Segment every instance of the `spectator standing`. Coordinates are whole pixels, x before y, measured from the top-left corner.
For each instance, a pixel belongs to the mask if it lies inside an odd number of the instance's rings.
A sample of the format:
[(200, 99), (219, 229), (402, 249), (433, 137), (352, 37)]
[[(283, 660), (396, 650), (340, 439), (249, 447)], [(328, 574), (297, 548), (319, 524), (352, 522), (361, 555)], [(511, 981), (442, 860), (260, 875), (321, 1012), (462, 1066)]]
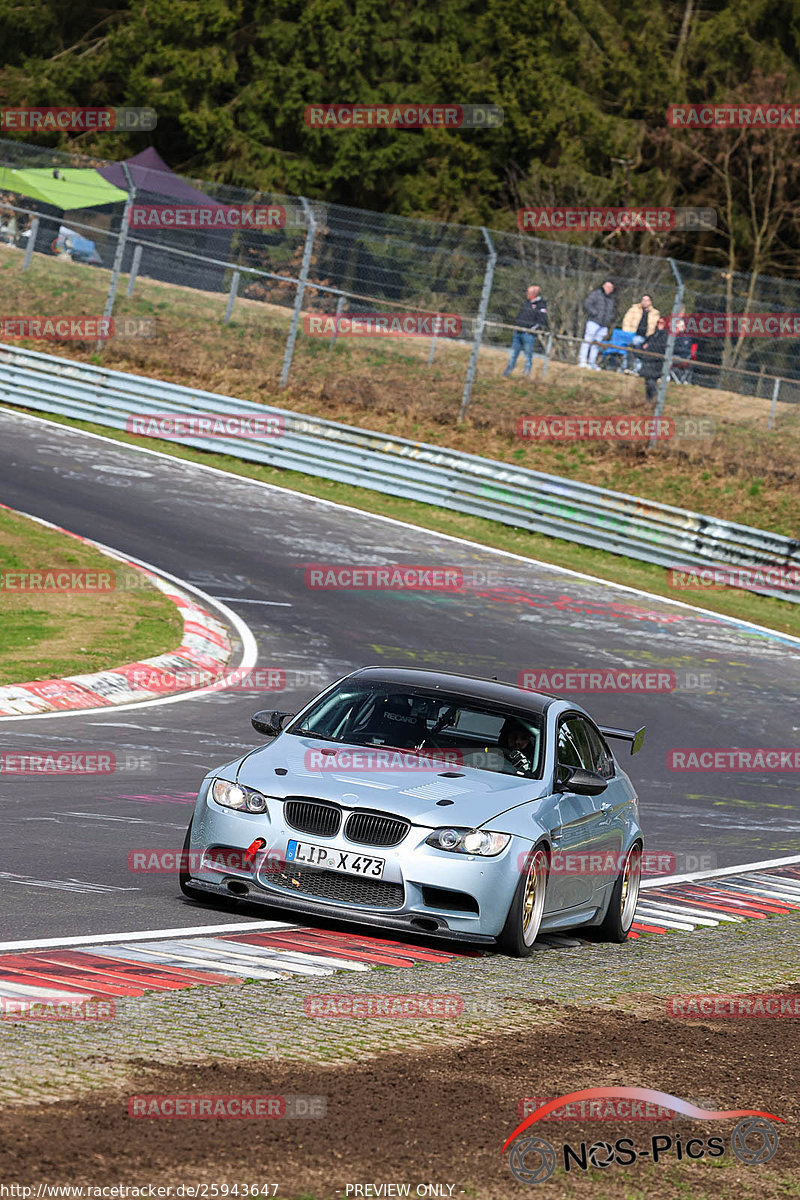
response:
[(644, 294), (639, 302), (633, 304), (626, 312), (622, 321), (622, 330), (634, 334), (633, 345), (638, 347), (642, 345), (645, 339), (654, 333), (661, 314), (654, 306), (652, 299), (648, 294)]
[(659, 317), (653, 334), (645, 340), (642, 348), (644, 352), (641, 373), (645, 381), (645, 388), (646, 398), (650, 401), (655, 401), (657, 395), (658, 383), (662, 370), (668, 338), (667, 322), (665, 318)]
[(587, 317), (584, 333), (584, 338), (579, 351), (579, 366), (595, 370), (600, 369), (596, 361), (600, 342), (607, 338), (609, 327), (614, 323), (616, 303), (613, 298), (614, 284), (611, 280), (606, 280), (603, 284), (588, 294), (583, 306)]
[(513, 371), (520, 353), (524, 354), (525, 365), (523, 375), (528, 377), (531, 373), (536, 331), (544, 328), (547, 317), (547, 306), (540, 289), (536, 284), (527, 288), (525, 301), (515, 317), (511, 351), (503, 376), (508, 377)]
[[(638, 348), (642, 346), (646, 338), (652, 336), (656, 329), (658, 320), (661, 314), (654, 306), (650, 294), (644, 294), (639, 302), (633, 304), (626, 312), (622, 321), (622, 330), (633, 335), (631, 346)], [(641, 370), (641, 360), (636, 358), (636, 369)]]

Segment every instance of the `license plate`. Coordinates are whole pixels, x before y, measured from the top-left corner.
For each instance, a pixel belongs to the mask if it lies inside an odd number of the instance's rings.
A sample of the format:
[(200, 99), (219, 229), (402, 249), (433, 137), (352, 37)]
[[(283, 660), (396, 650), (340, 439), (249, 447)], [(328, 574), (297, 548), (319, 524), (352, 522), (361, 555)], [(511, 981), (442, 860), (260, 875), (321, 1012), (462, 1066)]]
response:
[(374, 878), (382, 878), (385, 865), (385, 859), (342, 851), (328, 847), (321, 847), (291, 839), (288, 843), (286, 856), (287, 860), (298, 864)]

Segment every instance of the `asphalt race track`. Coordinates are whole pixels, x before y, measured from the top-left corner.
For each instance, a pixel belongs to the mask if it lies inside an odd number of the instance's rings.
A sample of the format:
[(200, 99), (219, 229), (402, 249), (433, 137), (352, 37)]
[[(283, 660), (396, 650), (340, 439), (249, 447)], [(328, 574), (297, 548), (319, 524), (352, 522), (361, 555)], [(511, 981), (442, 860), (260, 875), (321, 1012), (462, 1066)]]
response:
[[(645, 749), (629, 765), (640, 794), (648, 848), (677, 855), (677, 870), (750, 863), (795, 852), (800, 824), (800, 785), (791, 774), (674, 773), (667, 768), (667, 751), (679, 747), (792, 747), (797, 743), (800, 643), (702, 613), (357, 512), (120, 445), (40, 420), (0, 411), (1, 502), (103, 543), (218, 597), (243, 618), (258, 640), (258, 666), (286, 670), (287, 690), (261, 694), (233, 691), (125, 711), (0, 721), (0, 751), (110, 750), (120, 762), (149, 756), (150, 769), (96, 777), (0, 776), (3, 818), (0, 887), (3, 940), (115, 933), (229, 923), (281, 914), (264, 910), (213, 911), (184, 901), (171, 874), (132, 874), (127, 867), (131, 849), (180, 848), (198, 784), (205, 772), (259, 742), (248, 720), (259, 707), (295, 708), (320, 688), (308, 678), (332, 679), (367, 663), (427, 666), (515, 681), (521, 669), (635, 667), (674, 670), (680, 686), (673, 693), (575, 695), (601, 723), (649, 726)], [(398, 562), (461, 567), (476, 575), (471, 585), (456, 593), (311, 590), (304, 585), (305, 563), (378, 565)]]

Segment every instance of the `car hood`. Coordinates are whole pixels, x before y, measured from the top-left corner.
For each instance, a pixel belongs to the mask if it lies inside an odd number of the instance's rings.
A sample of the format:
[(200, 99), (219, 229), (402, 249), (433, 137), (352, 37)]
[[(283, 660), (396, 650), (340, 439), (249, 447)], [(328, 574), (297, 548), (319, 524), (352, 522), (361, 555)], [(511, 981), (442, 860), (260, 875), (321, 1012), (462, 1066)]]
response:
[[(332, 769), (316, 769), (322, 747), (330, 748), (332, 744), (294, 735), (283, 735), (268, 746), (249, 754), (240, 765), (237, 782), (276, 797), (301, 796), (341, 803), (346, 807), (384, 811), (430, 828), (448, 825), (476, 827), (514, 807), (545, 795), (547, 791), (543, 780), (530, 780), (467, 766), (450, 767), (444, 763), (436, 769), (380, 769), (346, 768), (337, 763)], [(350, 749), (361, 756), (365, 752), (363, 747), (344, 747), (336, 744), (337, 752)]]

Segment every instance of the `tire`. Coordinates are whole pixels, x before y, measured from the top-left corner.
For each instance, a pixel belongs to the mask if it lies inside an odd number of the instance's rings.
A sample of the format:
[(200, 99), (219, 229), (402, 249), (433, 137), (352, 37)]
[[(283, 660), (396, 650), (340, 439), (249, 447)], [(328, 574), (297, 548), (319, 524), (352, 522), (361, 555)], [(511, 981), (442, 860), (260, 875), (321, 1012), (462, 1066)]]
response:
[(533, 945), (539, 932), (544, 906), (549, 867), (548, 853), (544, 844), (540, 844), (531, 852), (526, 861), (526, 868), (519, 881), (514, 894), (503, 930), (498, 940), (498, 946), (503, 953), (515, 957), (529, 957), (533, 952)]
[(640, 889), (642, 845), (637, 842), (629, 849), (622, 869), (615, 882), (604, 919), (597, 931), (599, 941), (622, 943), (626, 941), (633, 922)]

